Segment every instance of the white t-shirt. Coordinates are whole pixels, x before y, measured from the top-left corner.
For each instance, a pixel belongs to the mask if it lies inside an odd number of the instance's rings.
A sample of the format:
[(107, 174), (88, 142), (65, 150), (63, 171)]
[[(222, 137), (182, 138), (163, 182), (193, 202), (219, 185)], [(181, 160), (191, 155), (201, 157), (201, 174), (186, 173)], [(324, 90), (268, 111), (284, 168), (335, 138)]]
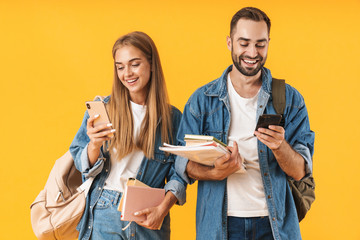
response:
[[(135, 178), (144, 156), (143, 152), (140, 150), (135, 150), (120, 160), (116, 160), (115, 158), (111, 158), (111, 169), (108, 177), (103, 188), (107, 189), (114, 190), (122, 192), (125, 190), (125, 186), (128, 178)], [(130, 101), (132, 111), (134, 128), (134, 136), (135, 140), (138, 138), (140, 131), (141, 124), (145, 116), (146, 112), (146, 106), (140, 105)]]
[(259, 164), (257, 143), (257, 139), (254, 135), (254, 131), (256, 126), (256, 114), (258, 94), (251, 98), (243, 98), (237, 93), (232, 84), (230, 78), (230, 74), (228, 74), (227, 84), (231, 109), (231, 117), (228, 140), (231, 147), (234, 141), (236, 141), (238, 145), (240, 155), (244, 157), (246, 168), (246, 173), (234, 173), (227, 178), (228, 212), (228, 216), (243, 217), (249, 217), (268, 216), (268, 212)]

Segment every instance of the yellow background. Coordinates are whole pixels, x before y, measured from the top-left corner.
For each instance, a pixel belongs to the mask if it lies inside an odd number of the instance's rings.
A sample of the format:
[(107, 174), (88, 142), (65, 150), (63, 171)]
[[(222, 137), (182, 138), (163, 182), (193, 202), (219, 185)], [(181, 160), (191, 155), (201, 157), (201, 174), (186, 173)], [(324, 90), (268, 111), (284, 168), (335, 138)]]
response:
[[(270, 1), (266, 0), (248, 1), (150, 1), (146, 0), (130, 1), (51, 1), (40, 1), (0, 0), (0, 33), (1, 125), (1, 156), (0, 239), (35, 239), (30, 224), (30, 205), (44, 185), (54, 161), (66, 151), (80, 125), (85, 109), (84, 102), (99, 94), (106, 95), (110, 93), (113, 76), (111, 49), (116, 38), (130, 31), (137, 30), (145, 31), (153, 38), (159, 50), (167, 82), (171, 103), (182, 110), (190, 94), (198, 87), (218, 77), (231, 62), (230, 54), (225, 44), (231, 17), (238, 9), (249, 5), (259, 7), (267, 13), (273, 22), (267, 67), (271, 69), (274, 76), (285, 79), (300, 91), (306, 100), (312, 127), (316, 134), (314, 162), (314, 174), (317, 185), (317, 199), (307, 217), (301, 224), (303, 239), (360, 239), (359, 176), (359, 88), (360, 22), (359, 18), (360, 0), (296, 1)], [(187, 205), (180, 207), (172, 208), (172, 239), (195, 239), (195, 227), (196, 184), (188, 187)]]

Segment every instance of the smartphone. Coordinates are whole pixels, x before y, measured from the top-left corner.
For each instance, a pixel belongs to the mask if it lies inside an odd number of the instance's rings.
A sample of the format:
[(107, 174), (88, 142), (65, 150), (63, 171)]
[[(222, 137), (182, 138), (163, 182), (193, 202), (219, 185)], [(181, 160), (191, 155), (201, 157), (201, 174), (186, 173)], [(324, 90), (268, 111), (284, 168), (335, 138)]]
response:
[(282, 115), (280, 114), (264, 114), (259, 117), (255, 130), (256, 132), (258, 129), (259, 128), (268, 128), (270, 124), (271, 125), (280, 125), (281, 119), (282, 119)]
[[(100, 101), (87, 101), (86, 103), (86, 107), (90, 116), (92, 117), (97, 114), (101, 115), (96, 119), (94, 121), (94, 127), (98, 126), (102, 124), (107, 124), (111, 123), (110, 120), (109, 116), (106, 109), (104, 102)], [(113, 135), (113, 133), (112, 133), (107, 136), (112, 137)]]

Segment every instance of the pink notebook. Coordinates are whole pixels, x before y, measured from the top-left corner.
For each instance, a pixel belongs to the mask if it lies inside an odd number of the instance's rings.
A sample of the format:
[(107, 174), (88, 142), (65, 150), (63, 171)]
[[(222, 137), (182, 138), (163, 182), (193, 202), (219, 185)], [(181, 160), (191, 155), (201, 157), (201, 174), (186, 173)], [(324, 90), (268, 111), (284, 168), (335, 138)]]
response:
[(121, 214), (121, 220), (126, 221), (142, 221), (146, 220), (146, 216), (135, 216), (134, 213), (138, 211), (143, 210), (146, 208), (158, 206), (163, 200), (165, 196), (165, 189), (136, 186), (126, 186), (126, 190), (125, 190), (123, 198), (124, 198), (123, 205), (123, 210)]

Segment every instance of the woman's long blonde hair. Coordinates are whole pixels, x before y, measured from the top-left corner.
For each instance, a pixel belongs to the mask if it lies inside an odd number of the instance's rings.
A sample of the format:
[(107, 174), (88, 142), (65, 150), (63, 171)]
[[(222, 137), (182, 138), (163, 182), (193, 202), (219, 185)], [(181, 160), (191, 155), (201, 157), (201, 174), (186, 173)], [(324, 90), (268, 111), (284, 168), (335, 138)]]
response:
[[(142, 150), (145, 156), (149, 158), (153, 158), (154, 154), (156, 131), (159, 124), (161, 125), (161, 138), (162, 142), (167, 142), (171, 141), (172, 124), (171, 117), (171, 106), (169, 102), (166, 86), (159, 56), (157, 49), (152, 39), (146, 34), (142, 32), (132, 32), (123, 36), (116, 41), (113, 47), (112, 53), (114, 60), (114, 78), (112, 92), (108, 107), (109, 114), (113, 127), (116, 131), (108, 146), (111, 155), (119, 160), (136, 149)], [(133, 120), (130, 102), (130, 97), (128, 89), (123, 85), (118, 77), (115, 62), (115, 52), (123, 46), (133, 46), (140, 50), (148, 60), (151, 66), (151, 70), (150, 79), (148, 85), (148, 94), (146, 100), (146, 113), (141, 128), (139, 136), (135, 143)]]

